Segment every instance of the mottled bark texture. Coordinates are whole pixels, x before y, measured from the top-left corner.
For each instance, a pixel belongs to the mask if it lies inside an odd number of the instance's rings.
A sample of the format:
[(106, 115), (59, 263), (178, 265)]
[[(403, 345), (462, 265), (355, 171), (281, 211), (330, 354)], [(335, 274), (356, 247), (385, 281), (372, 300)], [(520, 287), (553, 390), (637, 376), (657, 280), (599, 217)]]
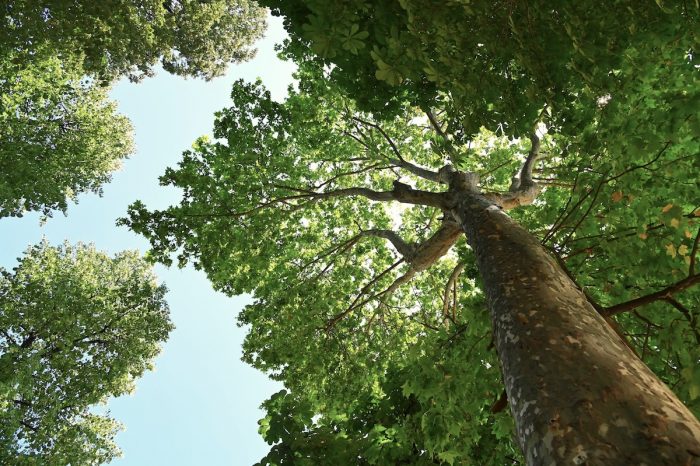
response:
[(452, 214), (461, 224), (476, 255), (493, 321), (494, 339), (501, 363), (508, 397), (517, 429), (517, 435), (528, 465), (596, 465), (615, 466), (630, 465), (663, 466), (700, 465), (700, 423), (666, 386), (630, 351), (536, 239), (484, 196), (462, 190), (453, 191)]

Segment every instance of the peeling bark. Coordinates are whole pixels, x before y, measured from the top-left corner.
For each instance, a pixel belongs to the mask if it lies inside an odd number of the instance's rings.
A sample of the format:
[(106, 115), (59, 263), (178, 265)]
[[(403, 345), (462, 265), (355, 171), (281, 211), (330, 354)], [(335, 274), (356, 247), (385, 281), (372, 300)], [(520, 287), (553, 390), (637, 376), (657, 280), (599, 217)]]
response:
[(455, 202), (450, 212), (460, 222), (475, 253), (482, 277), (493, 324), (495, 341), (502, 367), (507, 395), (515, 421), (518, 439), (528, 465), (598, 465), (613, 466), (634, 465), (661, 466), (700, 465), (700, 423), (672, 392), (623, 343), (539, 242), (489, 199), (472, 191), (453, 192)]

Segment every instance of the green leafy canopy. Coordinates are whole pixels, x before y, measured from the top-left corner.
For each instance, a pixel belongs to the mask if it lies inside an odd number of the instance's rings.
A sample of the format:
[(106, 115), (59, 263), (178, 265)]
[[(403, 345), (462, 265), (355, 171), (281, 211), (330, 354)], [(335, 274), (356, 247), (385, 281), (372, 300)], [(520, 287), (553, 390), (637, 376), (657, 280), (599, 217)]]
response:
[(122, 252), (111, 258), (87, 245), (53, 247), (43, 242), (28, 249), (12, 272), (0, 270), (0, 463), (9, 464), (104, 464), (120, 454), (113, 439), (120, 425), (107, 415), (98, 413), (93, 406), (106, 402), (109, 397), (125, 394), (133, 389), (135, 380), (152, 367), (152, 362), (172, 328), (165, 299), (165, 286), (157, 285), (150, 266), (134, 252)]

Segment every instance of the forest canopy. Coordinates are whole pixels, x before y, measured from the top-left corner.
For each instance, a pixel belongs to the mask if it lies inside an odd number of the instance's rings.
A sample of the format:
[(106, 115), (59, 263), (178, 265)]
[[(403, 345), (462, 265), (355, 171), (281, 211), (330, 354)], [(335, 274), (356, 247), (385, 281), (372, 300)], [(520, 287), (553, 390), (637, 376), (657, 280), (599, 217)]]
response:
[[(0, 33), (0, 122), (4, 126), (0, 147), (0, 217), (36, 210), (48, 215), (81, 192), (98, 190), (131, 149), (128, 123), (106, 98), (107, 85), (120, 77), (142, 80), (159, 64), (170, 73), (211, 79), (252, 54), (251, 44), (263, 32), (263, 7), (283, 18), (289, 38), (278, 50), (298, 66), (297, 81), (283, 101), (275, 101), (261, 82), (235, 82), (230, 104), (215, 115), (213, 137), (201, 137), (159, 181), (181, 191), (180, 203), (158, 210), (138, 200), (120, 222), (150, 241), (149, 261), (203, 269), (215, 289), (230, 295), (251, 293), (254, 299), (237, 318), (248, 330), (242, 358), (286, 387), (266, 401), (259, 431), (272, 448), (259, 464), (700, 465), (699, 200), (697, 186), (700, 158), (700, 64), (697, 59), (700, 6), (684, 1), (625, 1), (555, 5), (547, 1), (427, 0), (261, 0), (261, 6), (242, 0), (197, 0), (40, 3), (14, 0), (4, 8)], [(44, 243), (30, 249), (13, 273), (4, 271), (0, 280), (0, 413), (5, 420), (0, 436), (8, 461), (100, 462), (114, 457), (114, 422), (88, 408), (109, 396), (126, 392), (147, 367), (170, 330), (163, 287), (156, 284), (148, 264), (131, 252), (110, 258), (84, 245), (53, 248)]]

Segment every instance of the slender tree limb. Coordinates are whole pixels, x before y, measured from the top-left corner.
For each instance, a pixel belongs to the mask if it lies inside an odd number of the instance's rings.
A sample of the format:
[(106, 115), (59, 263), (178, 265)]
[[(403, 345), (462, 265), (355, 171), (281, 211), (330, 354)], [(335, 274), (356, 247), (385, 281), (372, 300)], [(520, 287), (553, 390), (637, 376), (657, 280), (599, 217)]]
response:
[(390, 158), (389, 161), (393, 164), (405, 169), (415, 175), (428, 180), (436, 182), (440, 182), (438, 173), (418, 166), (405, 160), (399, 150), (397, 146), (392, 139), (381, 126), (375, 123), (353, 116), (352, 119), (357, 122), (376, 129), (389, 144), (396, 158), (397, 159)]
[(436, 207), (444, 209), (446, 205), (446, 200), (443, 193), (438, 193), (413, 189), (408, 185), (394, 180), (392, 191), (375, 191), (368, 188), (360, 187), (353, 187), (321, 192), (317, 192), (302, 188), (277, 184), (273, 185), (276, 187), (298, 192), (301, 194), (281, 197), (260, 204), (254, 208), (241, 212), (234, 213), (228, 215), (240, 216), (244, 216), (283, 201), (287, 201), (305, 199), (316, 201), (333, 198), (340, 198), (360, 196), (371, 200), (380, 202), (397, 201), (403, 203)]
[[(355, 245), (358, 241), (364, 237), (373, 236), (380, 237), (389, 240), (397, 251), (401, 255), (405, 258), (410, 258), (413, 254), (415, 250), (414, 246), (406, 242), (397, 234), (390, 230), (374, 229), (363, 230), (346, 240), (327, 249), (308, 262), (302, 265), (298, 273), (300, 274), (310, 267), (327, 257), (335, 253), (343, 254)], [(315, 277), (315, 279), (327, 271), (328, 264), (321, 273)]]
[[(462, 230), (457, 223), (449, 219), (445, 219), (441, 227), (430, 237), (417, 246), (408, 245), (396, 234), (387, 230), (378, 230), (378, 235), (390, 240), (395, 245), (409, 253), (374, 278), (363, 287), (347, 309), (331, 318), (325, 329), (329, 330), (348, 314), (372, 301), (389, 296), (402, 285), (409, 282), (414, 276), (430, 267), (446, 254), (453, 245), (462, 235)], [(368, 292), (379, 280), (403, 262), (407, 262), (410, 267), (404, 274), (394, 280), (388, 287), (381, 291), (368, 296)]]
[(359, 118), (355, 116), (351, 116), (352, 120), (365, 125), (375, 128), (383, 137), (389, 144), (397, 158), (402, 161), (405, 161), (402, 156), (396, 145), (390, 136), (385, 132), (381, 126), (375, 123)]
[(424, 111), (431, 125), (437, 134), (442, 138), (446, 145), (448, 151), (452, 157), (456, 157), (457, 154), (453, 146), (452, 142), (447, 135), (443, 130), (442, 127), (434, 114), (431, 109), (424, 110)]
[[(443, 314), (446, 318), (449, 314), (450, 300), (450, 292), (453, 291), (456, 295), (456, 286), (458, 278), (461, 273), (464, 269), (465, 265), (463, 262), (459, 262), (453, 270), (449, 278), (444, 290), (443, 309)], [(455, 318), (454, 313), (456, 313), (456, 299), (454, 299), (453, 310), (453, 319)]]
[(700, 228), (695, 237), (693, 245), (691, 251), (690, 255), (689, 272), (689, 276), (695, 275), (696, 254), (698, 253), (698, 249), (700, 237)]
[(663, 327), (659, 325), (652, 322), (652, 321), (645, 317), (635, 310), (631, 312), (633, 313), (632, 314), (640, 320), (646, 323), (647, 325), (657, 329), (663, 328)]
[(691, 329), (695, 337), (697, 343), (700, 344), (700, 333), (697, 328), (697, 321), (694, 315), (684, 306), (679, 302), (670, 296), (664, 299), (674, 307), (681, 312), (688, 322)]
[(15, 346), (17, 346), (17, 342), (16, 341), (6, 330), (2, 329), (0, 329), (0, 334), (11, 344)]
[(646, 169), (658, 160), (668, 148), (672, 143), (672, 141), (667, 141), (663, 147), (656, 155), (652, 160), (646, 163), (640, 165), (636, 165), (629, 168), (623, 171), (616, 175), (606, 179), (605, 183), (618, 179), (627, 174), (633, 171), (640, 169)]
[(360, 291), (348, 308), (332, 317), (328, 322), (325, 328), (326, 331), (330, 331), (337, 323), (354, 310), (368, 301), (369, 300), (364, 300), (358, 306), (358, 301), (364, 296), (369, 289), (383, 277), (404, 262), (403, 258), (395, 262), (389, 267), (371, 279)]
[(347, 136), (351, 138), (363, 146), (366, 150), (371, 151), (372, 149), (369, 145), (360, 138), (349, 131), (345, 130), (342, 130), (342, 133)]
[[(610, 182), (618, 179), (638, 169), (648, 169), (649, 166), (658, 161), (671, 144), (671, 141), (667, 141), (660, 151), (656, 154), (654, 158), (648, 162), (640, 165), (633, 166), (613, 176), (607, 177), (603, 175), (602, 179), (595, 189), (590, 190), (580, 198), (572, 208), (564, 215), (571, 201), (572, 197), (571, 195), (559, 218), (552, 226), (548, 232), (544, 237), (542, 241), (543, 244), (551, 239), (554, 235), (566, 222), (573, 213), (576, 212), (585, 199), (592, 194), (594, 197), (586, 212), (576, 224), (569, 233), (562, 244), (563, 245), (567, 243), (577, 229), (585, 219), (594, 206), (602, 186)], [(578, 179), (577, 175), (572, 193), (576, 186)]]
[(584, 213), (571, 230), (563, 240), (560, 245), (561, 247), (565, 246), (572, 237), (578, 228), (583, 222), (587, 217), (592, 210), (596, 203), (598, 197), (600, 193), (601, 189), (605, 184), (606, 180), (603, 178), (592, 192), (593, 196), (590, 203), (588, 207)]
[(580, 173), (577, 173), (570, 195), (567, 202), (555, 221), (544, 236), (541, 243), (544, 244), (554, 237), (555, 234), (559, 231), (569, 218), (593, 191), (592, 189), (587, 190), (585, 194), (578, 199), (572, 208), (568, 210), (574, 195), (578, 182), (578, 177)]
[(479, 173), (479, 176), (482, 178), (488, 175), (493, 173), (503, 167), (511, 163), (513, 161), (509, 160), (508, 160), (487, 171), (483, 173)]
[(384, 170), (393, 168), (393, 166), (387, 166), (380, 163), (377, 163), (372, 165), (354, 170), (339, 173), (329, 178), (323, 182), (313, 187), (315, 190), (319, 190), (339, 179), (343, 177), (355, 175), (359, 174), (364, 173), (371, 170)]
[(629, 311), (656, 301), (667, 300), (674, 294), (691, 287), (700, 281), (700, 274), (696, 274), (688, 277), (659, 291), (622, 303), (603, 309), (603, 316), (612, 316), (620, 313)]
[(38, 432), (38, 428), (30, 424), (26, 421), (22, 420), (21, 422), (20, 420), (21, 425), (22, 425), (27, 428), (34, 432)]

